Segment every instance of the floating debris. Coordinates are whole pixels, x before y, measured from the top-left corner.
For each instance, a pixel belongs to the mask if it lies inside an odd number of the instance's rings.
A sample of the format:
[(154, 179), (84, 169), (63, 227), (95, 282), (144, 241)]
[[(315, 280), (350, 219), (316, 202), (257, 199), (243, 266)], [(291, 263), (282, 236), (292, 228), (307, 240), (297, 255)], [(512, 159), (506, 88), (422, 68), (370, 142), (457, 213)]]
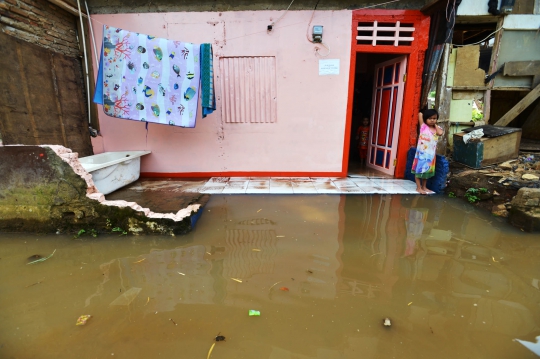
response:
[(145, 260), (147, 258), (144, 258), (138, 261), (132, 263), (136, 264), (134, 263), (139, 263)]
[(259, 252), (261, 251), (261, 249), (253, 248), (252, 251)]
[(180, 272), (176, 272), (179, 274), (185, 276), (185, 274)]
[(77, 319), (76, 324), (78, 326), (85, 325), (87, 322), (92, 316), (93, 315), (82, 315)]
[(210, 358), (211, 354), (216, 343), (213, 343), (208, 353), (207, 358), (208, 359)]
[[(37, 259), (37, 260), (32, 261), (26, 264), (32, 264), (45, 261), (46, 260), (52, 257), (56, 251), (56, 248), (53, 252), (53, 253), (46, 257)], [(40, 255), (36, 255), (34, 256), (38, 256)], [(32, 257), (34, 257), (33, 255)]]
[(283, 291), (288, 291), (290, 290), (286, 287), (281, 287), (280, 290)]
[(258, 213), (263, 209), (260, 209), (256, 212)]
[(242, 280), (235, 278), (230, 278), (233, 280), (237, 282), (242, 283)]
[(117, 297), (114, 301), (109, 304), (111, 305), (129, 305), (138, 295), (142, 289), (143, 288), (132, 287), (123, 294)]
[(279, 283), (283, 282), (281, 281), (279, 281), (275, 283), (269, 288), (269, 291), (275, 286)]
[(38, 281), (38, 282), (28, 285), (24, 288), (26, 288), (36, 285), (42, 283), (42, 281)]
[(537, 355), (540, 356), (540, 336), (537, 336), (536, 339), (536, 343), (518, 339), (513, 339), (518, 342)]
[(169, 318), (170, 321), (176, 326), (177, 326), (177, 323), (171, 318)]
[(249, 310), (249, 313), (248, 311), (249, 316), (260, 316), (260, 311), (254, 310)]
[(409, 306), (414, 302), (409, 302), (408, 305)]
[(383, 326), (388, 327), (390, 327), (392, 325), (391, 322), (390, 318), (385, 318), (383, 321)]
[(226, 337), (221, 335), (220, 336), (220, 331), (217, 336), (216, 335), (215, 340), (216, 342), (221, 341), (225, 341), (226, 339)]

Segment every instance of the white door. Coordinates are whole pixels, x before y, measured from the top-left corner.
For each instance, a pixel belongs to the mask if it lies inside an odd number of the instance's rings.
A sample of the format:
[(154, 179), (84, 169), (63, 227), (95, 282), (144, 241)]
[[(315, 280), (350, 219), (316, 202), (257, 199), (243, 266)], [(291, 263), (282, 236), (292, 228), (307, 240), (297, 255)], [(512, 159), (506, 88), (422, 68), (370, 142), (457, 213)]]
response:
[(401, 116), (407, 60), (407, 56), (402, 56), (395, 59), (375, 65), (372, 111), (368, 146), (368, 157), (367, 166), (387, 174), (394, 175)]

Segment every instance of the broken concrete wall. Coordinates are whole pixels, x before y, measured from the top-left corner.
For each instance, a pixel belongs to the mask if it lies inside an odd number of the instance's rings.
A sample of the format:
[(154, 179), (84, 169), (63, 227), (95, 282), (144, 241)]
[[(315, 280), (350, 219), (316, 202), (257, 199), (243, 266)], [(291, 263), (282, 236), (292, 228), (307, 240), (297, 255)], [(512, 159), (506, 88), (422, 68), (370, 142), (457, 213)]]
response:
[(172, 235), (188, 233), (192, 227), (190, 216), (199, 209), (199, 205), (191, 205), (175, 213), (163, 214), (155, 213), (132, 202), (120, 201), (106, 201), (104, 197), (94, 186), (90, 174), (83, 169), (78, 160), (78, 155), (61, 146), (0, 146), (0, 231), (35, 232), (69, 232), (76, 233), (82, 229), (97, 233), (110, 232), (115, 228), (134, 234), (153, 233)]

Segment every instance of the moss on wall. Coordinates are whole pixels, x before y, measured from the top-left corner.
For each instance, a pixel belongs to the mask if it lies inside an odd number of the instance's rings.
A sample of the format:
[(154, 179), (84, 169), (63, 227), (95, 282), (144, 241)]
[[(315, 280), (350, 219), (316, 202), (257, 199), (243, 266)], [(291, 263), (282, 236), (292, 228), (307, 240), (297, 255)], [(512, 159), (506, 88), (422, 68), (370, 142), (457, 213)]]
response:
[(0, 148), (0, 231), (45, 232), (60, 232), (77, 233), (81, 230), (97, 233), (118, 231), (135, 234), (152, 233), (171, 235), (183, 234), (191, 231), (191, 221), (189, 217), (181, 221), (174, 221), (170, 219), (152, 219), (145, 216), (143, 212), (136, 211), (129, 207), (119, 207), (103, 205), (87, 197), (87, 184), (79, 175), (50, 148), (34, 146), (9, 146)]

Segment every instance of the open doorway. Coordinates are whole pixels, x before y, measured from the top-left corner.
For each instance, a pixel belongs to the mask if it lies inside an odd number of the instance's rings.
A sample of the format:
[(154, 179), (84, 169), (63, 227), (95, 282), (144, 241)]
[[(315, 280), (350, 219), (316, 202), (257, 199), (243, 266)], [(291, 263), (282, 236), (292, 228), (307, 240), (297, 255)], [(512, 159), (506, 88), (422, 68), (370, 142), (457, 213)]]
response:
[[(350, 137), (348, 175), (359, 175), (385, 177), (393, 177), (398, 143), (398, 137), (404, 86), (407, 56), (395, 54), (362, 53), (358, 52), (356, 56), (354, 91)], [(369, 122), (369, 131), (364, 126), (366, 117)]]

